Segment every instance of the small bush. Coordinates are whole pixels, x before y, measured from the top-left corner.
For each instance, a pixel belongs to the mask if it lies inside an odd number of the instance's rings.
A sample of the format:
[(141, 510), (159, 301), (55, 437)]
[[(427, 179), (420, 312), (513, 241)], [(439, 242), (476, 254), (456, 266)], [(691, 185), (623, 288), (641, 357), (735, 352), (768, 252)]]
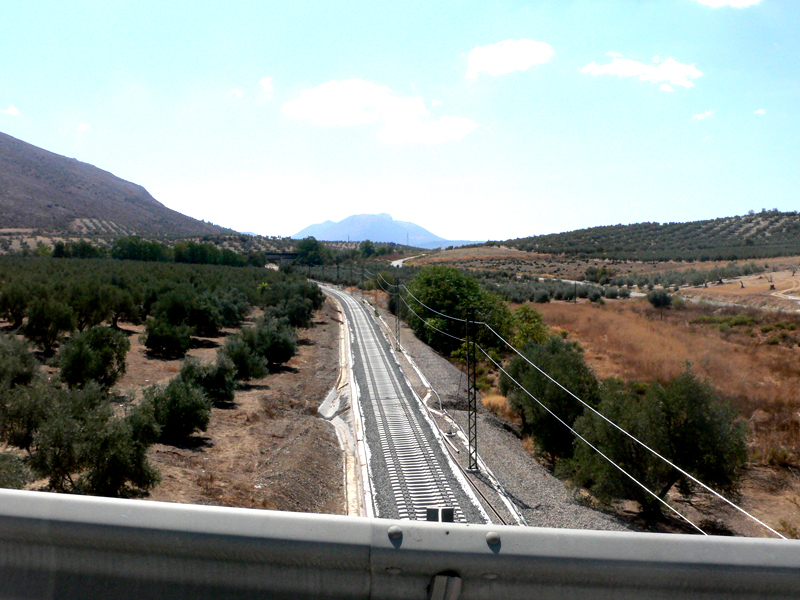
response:
[(147, 318), (146, 329), (142, 337), (145, 347), (154, 355), (166, 358), (182, 358), (191, 346), (192, 329), (185, 325), (173, 325), (166, 321), (159, 318)]
[(77, 490), (86, 493), (113, 497), (127, 495), (129, 482), (132, 486), (141, 490), (147, 490), (157, 484), (160, 478), (158, 472), (147, 460), (147, 447), (151, 443), (148, 437), (138, 438), (130, 419), (112, 419), (96, 429), (95, 435), (88, 436), (86, 447), (86, 464), (87, 470), (81, 477), (76, 486)]
[(28, 385), (0, 391), (0, 439), (12, 446), (29, 451), (33, 444), (35, 435), (47, 417), (49, 410), (52, 396), (50, 387), (42, 380), (38, 380)]
[(103, 389), (108, 390), (123, 376), (126, 370), (126, 358), (130, 344), (124, 333), (104, 326), (96, 326), (86, 331), (75, 334), (64, 346), (59, 355), (60, 378), (71, 387), (83, 387), (88, 381), (93, 380), (100, 384)]
[(550, 295), (548, 291), (544, 289), (537, 289), (534, 293), (534, 303), (550, 303)]
[(2, 452), (0, 455), (0, 488), (22, 489), (29, 479), (29, 474), (22, 459), (10, 452)]
[(20, 340), (15, 337), (0, 334), (0, 390), (4, 387), (11, 388), (16, 386), (29, 384), (39, 369), (39, 363), (31, 353), (29, 345), (24, 340)]
[(244, 340), (257, 354), (266, 360), (270, 370), (290, 360), (296, 352), (297, 344), (297, 338), (295, 330), (289, 323), (287, 319), (278, 319), (266, 317), (259, 318), (254, 327), (244, 329), (241, 333)]
[(587, 296), (591, 303), (592, 302), (597, 302), (600, 300), (602, 296), (600, 291), (596, 288), (592, 288), (587, 292)]
[(253, 379), (264, 377), (268, 372), (267, 365), (267, 361), (254, 350), (251, 346), (247, 344), (240, 333), (227, 338), (221, 351), (233, 364), (235, 368), (235, 376), (237, 380), (247, 381)]
[(166, 386), (154, 385), (144, 390), (144, 402), (151, 403), (154, 417), (160, 428), (159, 442), (169, 444), (181, 444), (186, 442), (187, 438), (197, 431), (205, 431), (211, 415), (211, 402), (204, 392), (198, 387), (194, 386), (178, 377), (170, 381)]
[(24, 327), (24, 333), (27, 338), (41, 347), (45, 354), (51, 355), (55, 346), (64, 334), (74, 330), (76, 326), (75, 316), (71, 308), (63, 302), (47, 299), (38, 299), (31, 302), (28, 308), (28, 321)]
[(216, 364), (202, 363), (192, 356), (184, 360), (181, 367), (180, 376), (183, 380), (202, 389), (215, 405), (223, 405), (233, 402), (235, 393), (237, 369), (232, 360), (223, 352), (217, 352)]

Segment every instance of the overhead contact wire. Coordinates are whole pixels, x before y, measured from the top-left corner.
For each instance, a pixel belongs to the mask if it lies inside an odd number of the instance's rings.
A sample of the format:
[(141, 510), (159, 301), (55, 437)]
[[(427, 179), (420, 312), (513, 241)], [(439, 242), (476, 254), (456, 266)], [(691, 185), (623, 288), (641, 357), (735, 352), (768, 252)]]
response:
[(458, 341), (465, 342), (464, 338), (459, 338), (439, 329), (433, 325), (429, 323), (414, 311), (408, 304), (401, 295), (400, 298), (404, 305), (422, 322), (427, 326), (442, 334)]
[(425, 304), (420, 300), (404, 285), (401, 286), (415, 301), (428, 310), (438, 315), (451, 320), (459, 322), (466, 323), (466, 319), (463, 319), (450, 316), (440, 312), (430, 307)]

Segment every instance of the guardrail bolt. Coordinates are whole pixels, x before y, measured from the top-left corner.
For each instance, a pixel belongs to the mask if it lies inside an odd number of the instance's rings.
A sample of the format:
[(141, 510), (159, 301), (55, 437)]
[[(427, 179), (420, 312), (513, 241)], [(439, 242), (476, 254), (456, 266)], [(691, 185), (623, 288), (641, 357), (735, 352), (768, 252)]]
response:
[(486, 534), (486, 542), (490, 547), (494, 547), (500, 545), (501, 541), (500, 535), (496, 532), (492, 531)]
[(402, 530), (399, 526), (394, 525), (388, 528), (388, 535), (389, 539), (394, 540), (401, 540), (403, 535)]

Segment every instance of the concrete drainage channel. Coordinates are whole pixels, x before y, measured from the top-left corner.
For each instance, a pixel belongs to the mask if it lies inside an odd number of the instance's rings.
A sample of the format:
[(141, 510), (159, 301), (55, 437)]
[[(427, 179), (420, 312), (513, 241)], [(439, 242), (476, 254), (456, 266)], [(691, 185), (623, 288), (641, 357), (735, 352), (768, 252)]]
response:
[[(337, 302), (343, 315), (342, 374), (347, 373), (347, 384), (341, 379), (320, 409), (320, 414), (333, 423), (345, 452), (360, 462), (359, 468), (348, 468), (346, 477), (348, 484), (348, 514), (352, 514), (349, 501), (357, 484), (349, 475), (358, 471), (364, 477), (359, 496), (363, 504), (358, 514), (416, 520), (436, 520), (462, 522), (490, 522), (489, 518), (465, 477), (449, 455), (445, 442), (423, 404), (413, 391), (389, 345), (388, 340), (365, 308), (349, 295), (329, 287), (322, 287)], [(348, 445), (354, 437), (355, 451), (348, 450)], [(353, 366), (354, 356), (360, 375), (356, 376)], [(369, 427), (369, 435), (364, 435), (365, 427)], [(364, 389), (359, 393), (359, 380)]]

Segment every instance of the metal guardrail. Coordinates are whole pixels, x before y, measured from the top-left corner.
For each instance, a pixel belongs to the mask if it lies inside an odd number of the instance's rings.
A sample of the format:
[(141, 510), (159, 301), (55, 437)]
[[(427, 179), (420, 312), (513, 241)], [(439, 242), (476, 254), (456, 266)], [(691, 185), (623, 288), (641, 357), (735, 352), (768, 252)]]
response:
[(332, 598), (441, 599), (526, 598), (797, 598), (800, 587), (800, 541), (588, 531), (400, 521), (72, 496), (0, 489), (0, 598), (104, 598), (123, 599)]

